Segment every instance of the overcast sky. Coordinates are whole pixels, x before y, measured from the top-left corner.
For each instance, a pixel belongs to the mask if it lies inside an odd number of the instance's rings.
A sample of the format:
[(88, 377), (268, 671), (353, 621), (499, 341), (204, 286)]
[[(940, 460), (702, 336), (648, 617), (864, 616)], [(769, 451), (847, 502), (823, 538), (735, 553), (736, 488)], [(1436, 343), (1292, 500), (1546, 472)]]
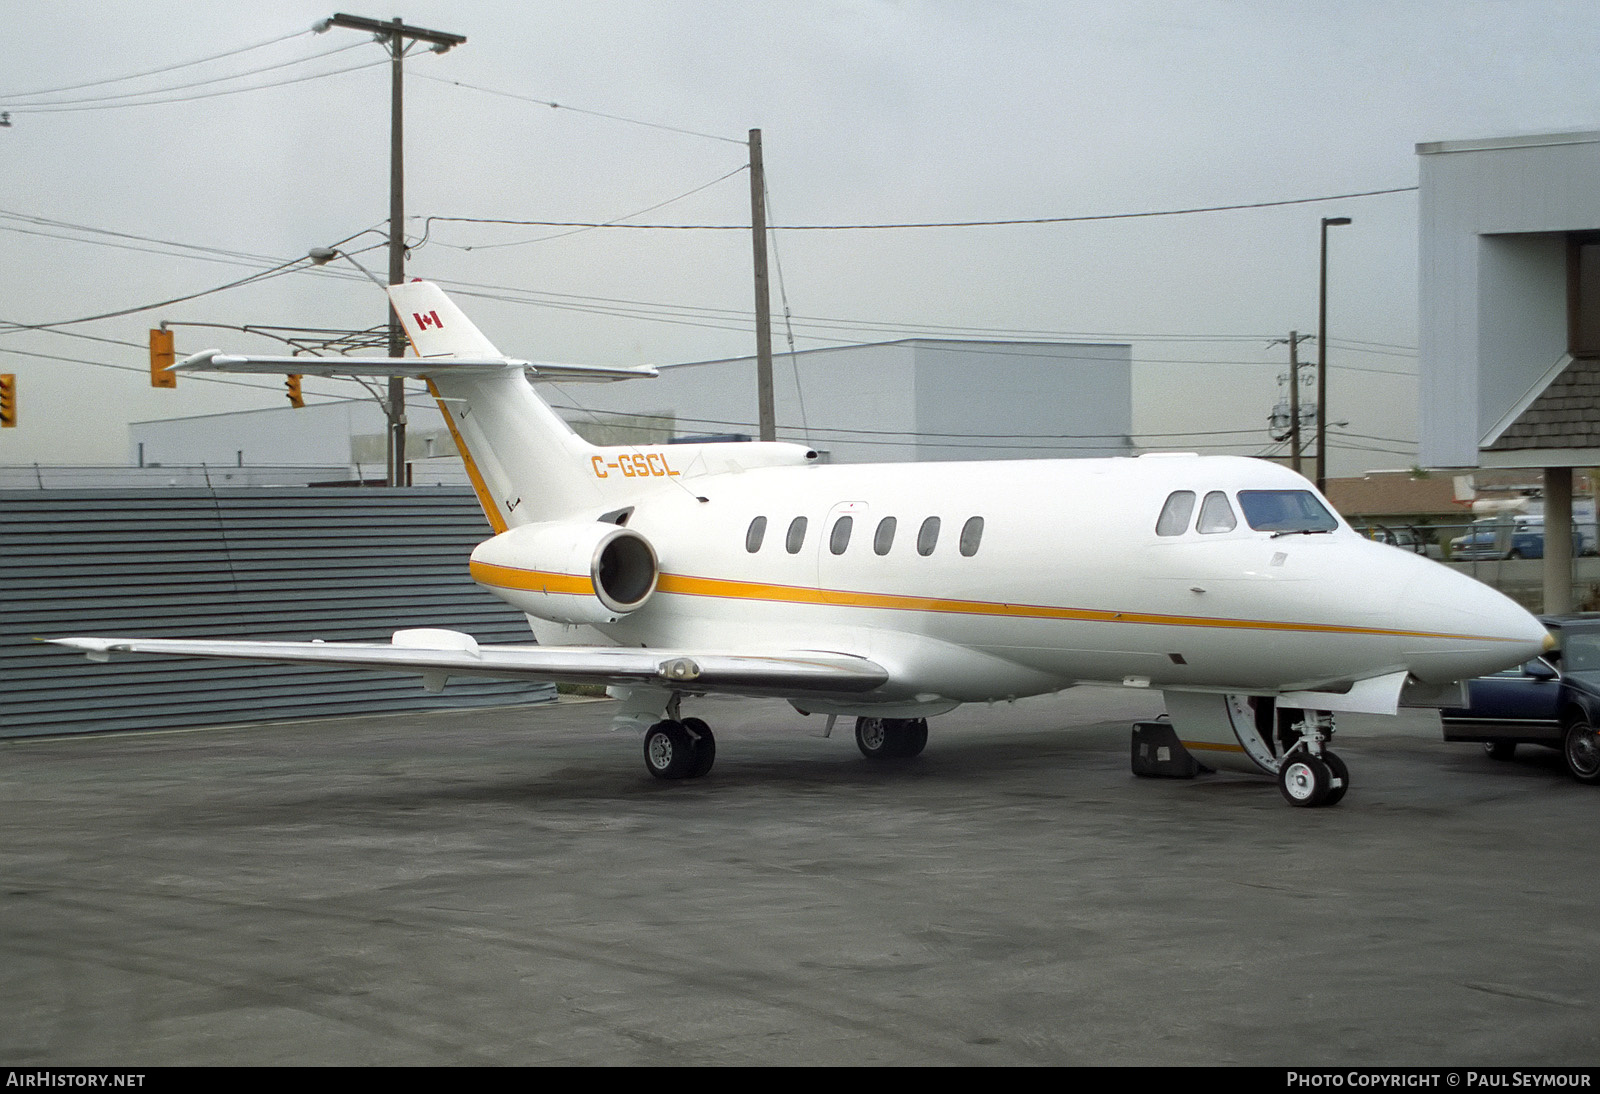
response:
[[(396, 8), (348, 10), (466, 35), (463, 47), (406, 61), (408, 274), (472, 287), (463, 307), (505, 352), (536, 359), (665, 364), (753, 352), (749, 232), (549, 228), (440, 221), (437, 217), (605, 222), (627, 217), (646, 224), (747, 224), (746, 131), (762, 128), (773, 224), (828, 225), (1086, 216), (1272, 202), (1415, 186), (1417, 142), (1596, 128), (1600, 6), (1555, 0), (892, 2), (885, 0), (551, 3), (410, 1)], [(331, 4), (146, 1), (15, 5), (0, 96), (6, 181), (0, 201), (1, 321), (33, 328), (210, 290), (343, 240), (381, 277), (387, 212), (389, 75), (382, 48), (355, 30), (307, 33)], [(1134, 344), (1136, 426), (1154, 445), (1259, 452), (1287, 355), (1267, 339), (1315, 330), (1319, 218), (1353, 217), (1330, 241), (1330, 417), (1350, 423), (1334, 472), (1411, 465), (1416, 431), (1416, 195), (1406, 192), (1314, 204), (1053, 225), (775, 233), (797, 348), (933, 334), (1116, 339)], [(353, 328), (383, 320), (381, 293), (351, 268), (314, 271), (303, 265), (284, 275), (150, 311), (47, 330), (0, 328), (0, 370), (19, 375), (21, 427), (0, 434), (0, 464), (125, 463), (126, 422), (282, 404), (281, 388), (183, 380), (173, 392), (148, 387), (146, 331), (158, 322)], [(177, 349), (270, 350), (270, 344), (233, 331), (177, 326)], [(132, 81), (56, 90), (194, 61), (282, 38), (274, 44)], [(180, 101), (151, 106), (104, 98), (144, 88)], [(242, 82), (198, 82), (271, 66), (242, 83), (280, 86), (222, 96)], [(307, 393), (349, 395), (348, 385), (308, 380)]]

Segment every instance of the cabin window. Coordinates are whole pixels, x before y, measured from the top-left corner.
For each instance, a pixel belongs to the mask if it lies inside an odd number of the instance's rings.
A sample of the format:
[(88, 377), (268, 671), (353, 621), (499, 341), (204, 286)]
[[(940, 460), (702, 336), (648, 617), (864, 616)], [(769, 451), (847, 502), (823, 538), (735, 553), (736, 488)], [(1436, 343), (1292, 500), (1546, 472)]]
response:
[(1255, 530), (1279, 532), (1313, 532), (1332, 531), (1338, 527), (1338, 521), (1312, 492), (1305, 490), (1256, 490), (1238, 492), (1239, 506), (1249, 526)]
[(798, 554), (803, 544), (807, 528), (807, 518), (801, 516), (794, 519), (788, 528), (785, 547), (789, 554)]
[(892, 547), (898, 520), (894, 516), (882, 518), (877, 527), (874, 538), (874, 552), (880, 556), (887, 555)]
[(763, 516), (757, 516), (752, 521), (748, 529), (746, 539), (746, 550), (751, 553), (757, 553), (762, 545), (767, 524), (767, 518)]
[(1207, 493), (1203, 501), (1197, 526), (1199, 532), (1208, 534), (1232, 531), (1237, 525), (1237, 520), (1225, 494), (1221, 491), (1212, 491)]
[(936, 547), (940, 528), (940, 517), (927, 517), (920, 527), (917, 539), (917, 550), (920, 556), (930, 556)]
[(829, 544), (830, 552), (835, 555), (842, 555), (845, 551), (849, 542), (853, 525), (853, 518), (847, 514), (837, 519), (832, 529)]
[(981, 541), (984, 525), (984, 521), (982, 517), (975, 516), (968, 519), (963, 526), (959, 541), (959, 551), (962, 556), (971, 557), (977, 552)]
[(1182, 490), (1174, 492), (1168, 496), (1159, 516), (1155, 532), (1160, 536), (1177, 536), (1182, 534), (1188, 529), (1194, 509), (1196, 496), (1193, 491)]

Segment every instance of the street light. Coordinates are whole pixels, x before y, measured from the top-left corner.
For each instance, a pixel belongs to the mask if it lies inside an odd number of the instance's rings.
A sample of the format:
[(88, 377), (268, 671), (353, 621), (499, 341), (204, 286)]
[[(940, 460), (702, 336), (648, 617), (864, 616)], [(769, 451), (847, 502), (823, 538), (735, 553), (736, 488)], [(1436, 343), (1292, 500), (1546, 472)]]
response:
[(1326, 477), (1326, 410), (1327, 406), (1326, 383), (1327, 370), (1326, 355), (1326, 335), (1328, 228), (1332, 226), (1344, 226), (1353, 223), (1349, 217), (1324, 217), (1321, 221), (1317, 388), (1317, 465), (1316, 485), (1320, 493), (1325, 491)]
[(344, 258), (352, 264), (387, 295), (388, 286), (350, 254), (334, 247), (324, 247), (320, 246), (310, 249), (307, 256), (314, 266), (325, 266), (337, 258)]
[[(405, 24), (399, 16), (388, 22), (342, 13), (336, 14), (313, 25), (313, 30), (319, 34), (336, 27), (370, 32), (391, 56), (389, 271), (389, 285), (404, 284), (404, 183), (403, 168), (402, 61), (409, 48), (416, 43), (426, 43), (433, 52), (442, 53), (466, 41), (465, 36)], [(405, 451), (404, 380), (395, 376), (389, 380), (388, 477), (390, 486), (405, 485)], [(403, 357), (406, 343), (403, 329), (397, 316), (389, 313), (389, 356)]]

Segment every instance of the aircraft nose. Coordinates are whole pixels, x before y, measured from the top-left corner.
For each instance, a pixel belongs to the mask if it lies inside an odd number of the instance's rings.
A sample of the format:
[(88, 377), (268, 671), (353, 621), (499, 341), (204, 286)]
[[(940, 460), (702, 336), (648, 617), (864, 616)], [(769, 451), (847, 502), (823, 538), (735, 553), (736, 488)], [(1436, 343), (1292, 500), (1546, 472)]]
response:
[(1488, 585), (1431, 561), (1410, 575), (1401, 601), (1411, 634), (1404, 642), (1407, 664), (1418, 679), (1435, 682), (1472, 678), (1516, 665), (1547, 651), (1552, 641), (1546, 628), (1526, 609)]

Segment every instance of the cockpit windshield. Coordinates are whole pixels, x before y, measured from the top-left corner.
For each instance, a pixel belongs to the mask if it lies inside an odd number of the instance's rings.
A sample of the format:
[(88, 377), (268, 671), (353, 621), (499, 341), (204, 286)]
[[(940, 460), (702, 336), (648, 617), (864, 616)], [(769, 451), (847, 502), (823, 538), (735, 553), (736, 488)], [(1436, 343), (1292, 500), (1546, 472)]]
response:
[(1330, 532), (1338, 528), (1338, 521), (1309, 490), (1245, 490), (1238, 493), (1238, 501), (1248, 524), (1255, 530), (1279, 533), (1317, 532)]

